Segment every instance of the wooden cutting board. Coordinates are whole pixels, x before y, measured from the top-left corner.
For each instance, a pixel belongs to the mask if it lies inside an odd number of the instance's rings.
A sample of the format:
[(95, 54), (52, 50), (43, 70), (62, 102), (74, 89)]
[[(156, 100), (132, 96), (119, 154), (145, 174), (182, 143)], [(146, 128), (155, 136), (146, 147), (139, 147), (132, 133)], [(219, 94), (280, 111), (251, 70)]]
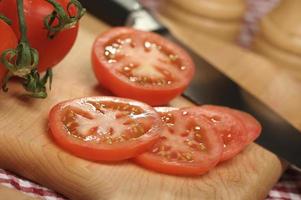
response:
[(4, 186), (0, 185), (0, 200), (42, 200), (39, 198), (35, 198), (21, 192), (10, 188), (8, 188)]
[[(19, 95), (20, 88), (11, 83), (9, 93), (5, 95), (1, 93), (0, 98), (0, 167), (11, 171), (53, 189), (71, 199), (93, 200), (108, 199), (112, 200), (159, 199), (167, 200), (172, 199), (204, 199), (208, 200), (213, 199), (249, 200), (263, 199), (284, 170), (282, 163), (275, 155), (255, 144), (251, 144), (247, 149), (233, 159), (218, 166), (208, 174), (193, 178), (169, 176), (146, 170), (129, 162), (124, 162), (116, 164), (108, 164), (89, 162), (76, 157), (64, 151), (56, 145), (48, 134), (47, 121), (48, 112), (52, 106), (61, 101), (72, 98), (95, 95), (104, 95), (109, 93), (98, 86), (91, 69), (90, 58), (90, 50), (95, 37), (109, 27), (87, 14), (82, 21), (78, 39), (72, 51), (64, 61), (55, 68), (55, 77), (52, 90), (46, 100), (31, 99)], [(170, 104), (177, 106), (183, 106), (191, 104), (184, 99), (179, 97)], [(224, 52), (219, 48), (219, 53), (215, 54), (216, 58), (225, 62), (233, 57), (222, 57), (218, 54)], [(260, 64), (256, 56), (253, 60), (246, 56), (246, 62), (252, 62)], [(205, 53), (206, 46), (200, 45), (199, 53)], [(245, 52), (236, 50), (232, 52), (243, 55), (249, 55)], [(213, 47), (209, 45), (207, 56), (212, 52)], [(244, 63), (243, 59), (236, 62)], [(236, 68), (231, 68), (231, 73)]]

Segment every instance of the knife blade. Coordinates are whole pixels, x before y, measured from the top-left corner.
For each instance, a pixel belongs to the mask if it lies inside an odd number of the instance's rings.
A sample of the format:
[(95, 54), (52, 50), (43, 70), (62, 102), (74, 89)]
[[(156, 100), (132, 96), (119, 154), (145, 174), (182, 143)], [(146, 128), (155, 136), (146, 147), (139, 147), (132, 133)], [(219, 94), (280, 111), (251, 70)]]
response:
[(146, 9), (136, 0), (82, 0), (81, 3), (86, 7), (89, 12), (112, 26), (122, 26), (127, 25), (140, 30), (157, 32), (166, 38), (182, 46), (190, 54), (196, 65), (196, 75), (183, 95), (197, 104), (215, 104), (227, 106), (243, 110), (252, 114), (260, 121), (263, 127), (262, 134), (255, 142), (271, 151), (280, 157), (301, 168), (301, 147), (301, 133), (287, 121), (244, 89), (218, 70), (211, 64), (199, 55), (183, 44), (171, 34), (169, 30), (163, 25)]

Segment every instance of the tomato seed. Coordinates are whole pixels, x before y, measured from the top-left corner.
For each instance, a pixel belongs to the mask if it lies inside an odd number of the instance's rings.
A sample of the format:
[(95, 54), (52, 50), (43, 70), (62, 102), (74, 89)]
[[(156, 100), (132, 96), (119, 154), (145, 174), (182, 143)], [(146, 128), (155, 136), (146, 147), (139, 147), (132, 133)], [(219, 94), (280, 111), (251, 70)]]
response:
[(214, 116), (209, 119), (214, 123), (218, 123), (217, 122), (221, 121), (221, 118), (218, 116)]
[(200, 131), (201, 129), (201, 127), (199, 126), (195, 126), (194, 129), (196, 131)]
[(187, 67), (186, 66), (182, 66), (179, 68), (183, 71), (187, 69)]
[(188, 112), (187, 111), (183, 111), (182, 114), (184, 116), (188, 115)]
[(182, 153), (182, 156), (188, 161), (192, 161), (193, 159), (193, 157), (191, 153), (187, 152), (186, 153)]
[(155, 153), (159, 152), (159, 148), (157, 147), (151, 150), (153, 151), (151, 152)]
[(178, 56), (176, 55), (171, 54), (170, 53), (169, 58), (172, 62), (175, 62), (178, 58)]
[(205, 145), (203, 143), (199, 143), (199, 146), (200, 150), (204, 151), (205, 150), (207, 149)]
[(146, 51), (150, 51), (150, 49), (152, 46), (153, 45), (149, 42), (147, 40), (144, 44), (145, 49)]
[(106, 143), (111, 144), (109, 145), (113, 144), (113, 141), (111, 137), (109, 137), (108, 139), (107, 137)]
[(129, 66), (124, 66), (123, 69), (124, 72), (128, 72), (132, 70)]

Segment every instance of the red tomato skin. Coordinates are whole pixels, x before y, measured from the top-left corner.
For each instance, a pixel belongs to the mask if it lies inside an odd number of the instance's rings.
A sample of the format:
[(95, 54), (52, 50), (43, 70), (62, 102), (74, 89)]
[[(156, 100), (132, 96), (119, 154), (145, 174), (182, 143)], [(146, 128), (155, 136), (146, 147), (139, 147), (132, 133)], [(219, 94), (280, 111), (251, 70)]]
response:
[[(0, 58), (3, 52), (4, 51), (11, 48), (16, 48), (17, 44), (17, 39), (15, 34), (9, 25), (4, 22), (5, 21), (0, 20)], [(4, 65), (0, 62), (0, 81), (1, 83), (3, 79), (7, 72), (7, 70)]]
[(221, 136), (227, 134), (225, 135), (231, 134), (233, 137), (228, 145), (224, 150), (220, 161), (221, 162), (231, 159), (242, 151), (248, 143), (247, 134), (248, 136), (247, 130), (243, 121), (235, 115), (233, 113), (233, 109), (227, 107), (210, 105), (205, 105), (200, 107), (201, 115), (206, 116), (204, 117), (211, 118), (218, 117), (221, 119), (218, 121), (211, 122), (217, 130), (221, 135)]
[(247, 142), (249, 143), (253, 142), (260, 136), (262, 129), (262, 127), (259, 121), (258, 121), (251, 115), (245, 112), (237, 110), (232, 110), (233, 114), (239, 118), (243, 121), (244, 121), (245, 126), (247, 131)]
[[(112, 145), (101, 144), (103, 146), (99, 146), (88, 143), (84, 143), (67, 136), (65, 127), (61, 125), (61, 116), (60, 114), (62, 110), (69, 102), (73, 101), (77, 101), (79, 99), (74, 99), (63, 102), (56, 105), (52, 108), (49, 114), (49, 123), (50, 133), (57, 144), (66, 150), (79, 157), (90, 160), (95, 161), (99, 161), (114, 162), (128, 159), (136, 156), (144, 152), (153, 146), (159, 138), (159, 133), (162, 128), (163, 130), (163, 125), (158, 114), (154, 110), (154, 109), (145, 104), (139, 103), (139, 105), (143, 105), (143, 107), (154, 115), (158, 117), (156, 124), (151, 133), (142, 138), (128, 142), (128, 143), (115, 144), (113, 148)], [(97, 98), (100, 99), (109, 99), (113, 97), (88, 97), (83, 99), (93, 99)], [(118, 98), (114, 99), (119, 99), (125, 102), (133, 102), (133, 100)]]
[[(176, 45), (170, 42), (165, 43), (166, 47), (170, 50), (174, 49), (182, 55), (183, 61), (188, 66), (192, 66), (187, 74), (187, 78), (185, 83), (179, 84), (173, 87), (165, 88), (159, 88), (138, 86), (135, 84), (130, 84), (126, 81), (125, 81), (117, 75), (108, 67), (107, 61), (104, 54), (104, 50), (105, 44), (109, 42), (113, 38), (115, 38), (123, 34), (130, 34), (136, 32), (141, 32), (130, 28), (122, 27), (118, 27), (109, 30), (101, 34), (95, 41), (92, 52), (92, 64), (95, 76), (102, 86), (109, 90), (116, 95), (122, 97), (135, 99), (147, 103), (152, 106), (165, 105), (171, 100), (182, 93), (186, 88), (189, 84), (195, 72), (195, 67), (193, 62), (190, 57), (186, 52)], [(147, 32), (150, 36), (163, 43), (165, 39), (153, 33)]]
[[(48, 31), (44, 27), (44, 18), (48, 15), (52, 13), (53, 9), (52, 5), (43, 0), (24, 0), (24, 5), (25, 17), (27, 28), (28, 39), (30, 43), (31, 47), (37, 49), (39, 53), (39, 71), (43, 71), (56, 65), (65, 57), (72, 47), (74, 43), (77, 36), (78, 30), (78, 25), (70, 29), (58, 33), (54, 39), (49, 39), (47, 35)], [(16, 1), (12, 0), (2, 0), (2, 8), (0, 8), (0, 12), (3, 12), (6, 16), (12, 20), (12, 27), (19, 39), (20, 38), (18, 18), (17, 10), (16, 5)], [(57, 0), (65, 9), (69, 1), (70, 0)]]
[(217, 112), (223, 113), (227, 113), (233, 116), (239, 120), (242, 124), (244, 128), (244, 133), (246, 137), (245, 138), (241, 136), (241, 137), (236, 140), (235, 142), (239, 142), (240, 144), (241, 145), (237, 144), (236, 148), (234, 148), (225, 153), (222, 157), (221, 161), (224, 161), (230, 159), (236, 155), (243, 150), (243, 148), (251, 143), (260, 135), (262, 128), (260, 123), (251, 115), (245, 112), (227, 107), (211, 105), (204, 105), (200, 107), (205, 110), (211, 110)]
[[(206, 156), (206, 158), (201, 158), (203, 159), (202, 166), (198, 163), (193, 163), (182, 165), (184, 164), (178, 163), (165, 161), (159, 157), (150, 152), (146, 152), (134, 158), (134, 161), (140, 165), (149, 169), (162, 173), (175, 175), (182, 176), (195, 176), (202, 175), (206, 173), (216, 166), (220, 160), (222, 153), (222, 140), (220, 136), (216, 133), (209, 120), (201, 116), (197, 117), (202, 121), (202, 126), (209, 132), (206, 134), (211, 135), (210, 141), (207, 138), (208, 145), (212, 156)], [(190, 112), (190, 108), (179, 109), (175, 108), (165, 107), (157, 107), (156, 110), (163, 113), (178, 110)]]

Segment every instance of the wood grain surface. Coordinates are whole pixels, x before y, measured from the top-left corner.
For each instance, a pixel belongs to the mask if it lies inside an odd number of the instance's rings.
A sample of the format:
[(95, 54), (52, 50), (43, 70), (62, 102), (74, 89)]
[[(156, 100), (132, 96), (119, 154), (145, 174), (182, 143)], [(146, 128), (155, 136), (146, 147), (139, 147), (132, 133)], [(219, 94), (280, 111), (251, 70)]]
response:
[[(78, 39), (72, 51), (64, 61), (55, 68), (55, 77), (49, 97), (45, 100), (30, 99), (19, 94), (20, 88), (11, 83), (9, 93), (5, 95), (1, 93), (0, 98), (0, 167), (14, 172), (63, 194), (70, 199), (93, 200), (108, 199), (112, 200), (159, 199), (167, 200), (172, 199), (201, 199), (250, 200), (263, 199), (282, 173), (283, 169), (282, 163), (275, 155), (253, 143), (241, 153), (233, 159), (218, 166), (208, 174), (196, 178), (169, 176), (146, 170), (127, 161), (115, 164), (96, 163), (83, 160), (65, 152), (56, 145), (48, 134), (47, 119), (49, 109), (55, 104), (63, 100), (85, 96), (110, 94), (98, 85), (91, 69), (90, 58), (90, 50), (95, 37), (109, 27), (87, 14), (82, 21)], [(235, 47), (212, 43), (192, 46), (200, 53), (216, 64), (229, 66), (229, 70), (221, 69), (234, 78), (242, 81), (241, 85), (245, 87), (251, 86), (251, 93), (259, 93), (262, 97), (271, 98), (267, 95), (274, 95), (270, 90), (265, 90), (256, 84), (256, 79), (245, 75), (245, 71), (235, 66), (260, 66), (264, 69), (269, 69), (269, 63)], [(183, 106), (191, 103), (182, 98), (178, 98), (170, 103), (176, 106)], [(239, 79), (231, 74), (235, 73), (239, 75)], [(226, 56), (219, 56), (223, 52)]]

